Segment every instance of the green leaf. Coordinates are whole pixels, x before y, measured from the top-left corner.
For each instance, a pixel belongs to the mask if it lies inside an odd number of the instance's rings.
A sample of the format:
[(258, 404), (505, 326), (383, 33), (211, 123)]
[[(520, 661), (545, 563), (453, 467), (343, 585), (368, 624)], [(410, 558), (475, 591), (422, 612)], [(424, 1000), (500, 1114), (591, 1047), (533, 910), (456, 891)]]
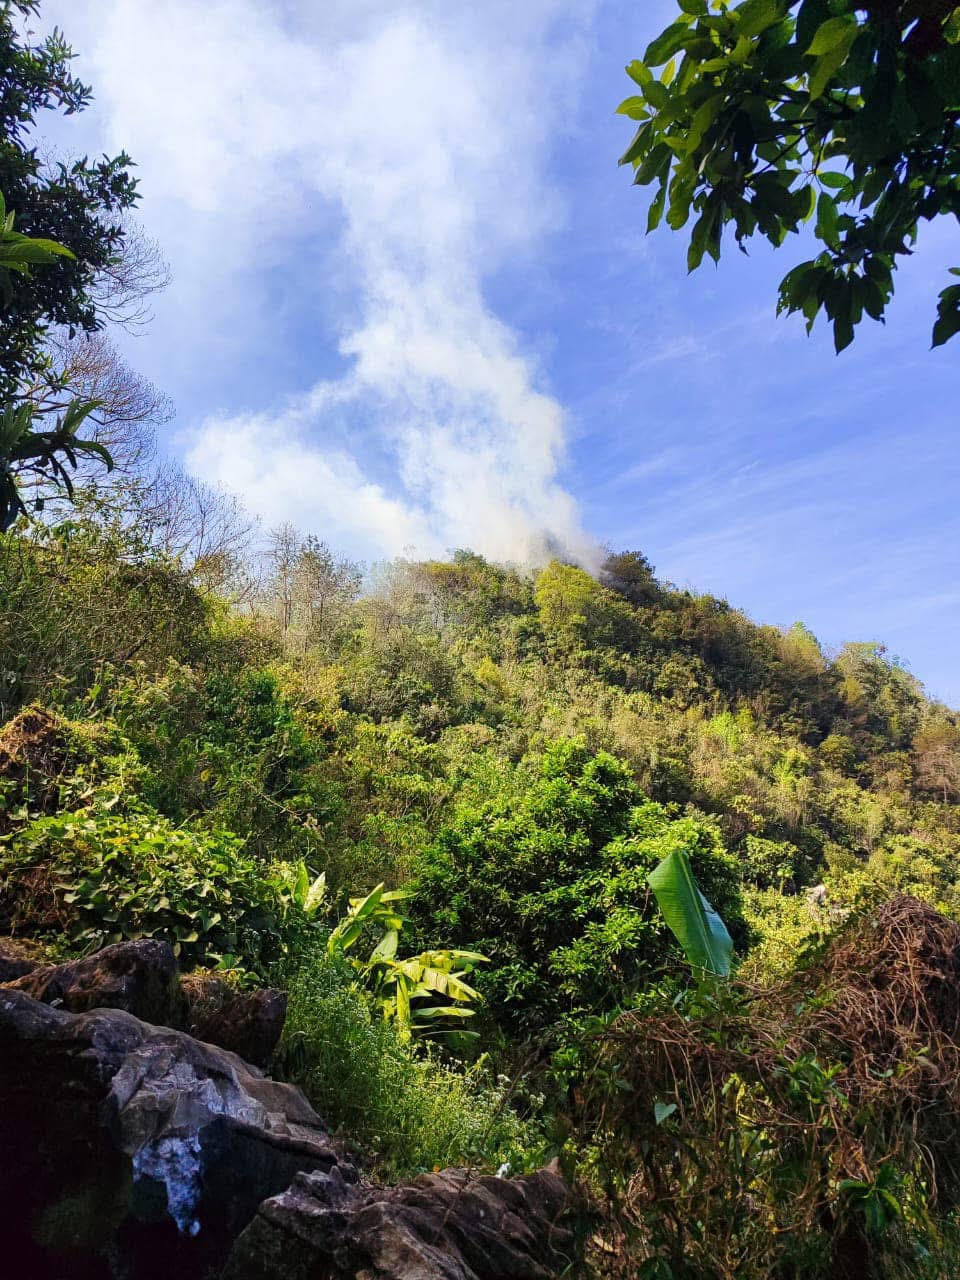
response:
[(733, 945), (725, 924), (699, 890), (686, 851), (678, 848), (661, 861), (648, 877), (648, 883), (655, 895), (665, 921), (680, 943), (691, 967), (725, 977), (729, 975)]
[(830, 52), (819, 59), (815, 70), (809, 81), (808, 89), (810, 101), (815, 101), (821, 97), (830, 81), (845, 59), (847, 51), (841, 48)]
[(389, 930), (383, 937), (370, 956), (370, 963), (382, 959), (394, 959), (398, 947), (399, 935), (398, 930)]
[(669, 112), (671, 105), (670, 90), (658, 80), (651, 80), (644, 90), (644, 95), (647, 101), (659, 112)]
[(647, 150), (650, 136), (650, 123), (643, 123), (637, 130), (630, 144), (618, 161), (619, 165), (633, 164), (643, 156)]
[(855, 17), (851, 15), (831, 18), (820, 25), (806, 51), (806, 55), (819, 57), (840, 48), (848, 51), (859, 30), (859, 25)]
[(305, 862), (301, 859), (297, 862), (296, 875), (293, 892), (295, 902), (302, 908), (305, 904), (307, 895), (309, 891), (309, 874)]
[(641, 96), (634, 95), (627, 98), (617, 106), (616, 113), (623, 115), (635, 120), (643, 120), (647, 115), (649, 110), (646, 99)]
[(711, 240), (717, 215), (715, 208), (711, 206), (705, 209), (692, 230), (687, 262), (690, 273), (700, 266), (705, 252), (711, 247)]
[(381, 881), (364, 899), (351, 899), (351, 916), (354, 921), (360, 922), (371, 916), (385, 895), (385, 885)]
[(688, 24), (684, 21), (673, 24), (658, 36), (648, 47), (644, 55), (643, 61), (648, 67), (660, 65), (667, 62), (670, 58), (682, 48), (690, 33)]
[(864, 309), (871, 318), (878, 321), (882, 319), (886, 301), (882, 290), (876, 281), (864, 276), (863, 281), (863, 303)]
[(819, 235), (830, 248), (838, 250), (840, 246), (840, 241), (838, 227), (838, 213), (835, 200), (824, 191), (820, 196), (817, 203), (817, 221), (816, 228)]
[(698, 147), (708, 129), (713, 125), (724, 105), (725, 99), (724, 94), (716, 94), (705, 100), (694, 114), (687, 137), (687, 150), (692, 152)]
[(659, 1126), (679, 1109), (676, 1103), (665, 1103), (661, 1101), (654, 1102), (654, 1112), (655, 1124)]
[(932, 347), (935, 348), (943, 345), (958, 332), (960, 332), (960, 306), (950, 306), (941, 300), (938, 310), (938, 318), (933, 328), (932, 341)]
[(854, 324), (848, 315), (838, 315), (834, 322), (834, 340), (836, 353), (839, 354), (852, 343), (854, 336)]
[(737, 30), (741, 36), (755, 37), (760, 34), (775, 22), (779, 16), (779, 7), (778, 0), (746, 0), (734, 12), (739, 15), (740, 19)]
[(831, 16), (830, 5), (830, 0), (802, 0), (796, 19), (796, 41), (799, 48), (804, 49), (808, 47), (814, 36), (819, 26)]
[(653, 74), (641, 60), (633, 60), (625, 69), (627, 73), (641, 88), (645, 88), (649, 84), (653, 78)]
[(637, 170), (635, 182), (640, 185), (646, 185), (659, 177), (664, 178), (668, 172), (671, 160), (671, 149), (664, 143), (658, 143), (644, 158)]
[(326, 873), (320, 873), (311, 884), (303, 907), (305, 914), (313, 916), (326, 896)]
[(450, 1018), (467, 1019), (475, 1016), (475, 1010), (464, 1008), (460, 1006), (432, 1006), (428, 1007), (416, 1007), (415, 1016), (419, 1019), (430, 1021), (442, 1018)]
[(658, 227), (662, 218), (664, 210), (666, 195), (666, 186), (664, 183), (658, 190), (651, 203), (648, 214), (647, 229), (648, 234)]

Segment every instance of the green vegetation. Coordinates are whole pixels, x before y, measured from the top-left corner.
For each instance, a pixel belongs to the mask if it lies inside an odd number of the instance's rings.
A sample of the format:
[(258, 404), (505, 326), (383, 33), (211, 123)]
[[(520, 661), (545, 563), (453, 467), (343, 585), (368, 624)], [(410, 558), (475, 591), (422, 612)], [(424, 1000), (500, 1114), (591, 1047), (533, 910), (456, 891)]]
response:
[(647, 875), (670, 851), (687, 850), (699, 879), (731, 921), (739, 919), (738, 867), (723, 848), (718, 829), (708, 821), (671, 815), (666, 807), (644, 799), (624, 764), (605, 752), (592, 753), (581, 738), (553, 743), (542, 752), (524, 759), (496, 794), (480, 803), (458, 807), (423, 854), (418, 868), (415, 907), (428, 934), (447, 942), (462, 941), (491, 957), (490, 973), (478, 973), (477, 981), (490, 1006), (491, 1017), (515, 1030), (543, 1029), (565, 1014), (607, 1009), (624, 1000), (661, 969), (673, 948), (647, 887)]
[[(331, 931), (327, 941), (327, 954), (330, 959), (345, 955), (374, 927), (380, 935), (368, 957), (353, 957), (351, 963), (374, 998), (375, 1004), (387, 1022), (391, 1022), (400, 1040), (406, 1044), (415, 1032), (430, 1032), (433, 1036), (445, 1034), (440, 1025), (475, 1016), (475, 1010), (469, 1006), (478, 999), (478, 992), (464, 980), (476, 965), (487, 961), (487, 957), (475, 952), (458, 949), (432, 949), (404, 958), (397, 958), (400, 935), (407, 920), (399, 912), (399, 903), (411, 897), (411, 891), (397, 890), (389, 891), (381, 884), (363, 898), (351, 899), (347, 913)], [(325, 885), (325, 872), (314, 883)], [(451, 1033), (461, 1038), (467, 1033), (458, 1030)], [(432, 1002), (445, 997), (447, 1002), (438, 1005)]]
[[(26, 232), (55, 236), (71, 253), (19, 238), (5, 217), (0, 279), (9, 288), (0, 328), (0, 712), (0, 929), (66, 956), (130, 937), (168, 939), (186, 968), (215, 969), (242, 986), (277, 982), (290, 993), (289, 1017), (273, 1071), (299, 1083), (375, 1174), (390, 1176), (456, 1163), (520, 1172), (557, 1157), (582, 1192), (588, 1267), (596, 1274), (678, 1280), (949, 1277), (960, 1259), (960, 713), (934, 702), (881, 644), (857, 643), (827, 654), (806, 627), (761, 627), (723, 600), (673, 588), (638, 551), (610, 555), (597, 575), (557, 559), (529, 573), (459, 550), (449, 562), (399, 560), (372, 574), (286, 525), (255, 549), (241, 512), (179, 477), (166, 486), (129, 466), (98, 490), (81, 470), (83, 453), (110, 458), (102, 437), (76, 439), (82, 421), (103, 432), (157, 420), (158, 402), (135, 383), (136, 410), (77, 394), (117, 365), (99, 346), (55, 360), (53, 327), (92, 332), (104, 317), (105, 279), (133, 302), (154, 287), (150, 258), (131, 254), (123, 214), (135, 200), (126, 157), (46, 171), (24, 138), (40, 107), (80, 110), (90, 92), (70, 76), (62, 37), (28, 48), (13, 22), (35, 4), (0, 4), (0, 186)], [(843, 347), (863, 311), (880, 319), (917, 220), (957, 211), (955, 6), (749, 0), (737, 7), (681, 0), (682, 16), (630, 70), (642, 91), (622, 108), (642, 123), (628, 154), (642, 182), (660, 180), (650, 219), (679, 228), (696, 208), (690, 266), (718, 253), (723, 224), (779, 242), (815, 210), (824, 252), (784, 281), (782, 305), (813, 317), (825, 307)], [(935, 341), (958, 328), (957, 290), (943, 294)]]
[[(939, 1274), (901, 1270), (909, 1251), (947, 1249), (954, 1223), (940, 1170), (935, 1195), (905, 1134), (913, 1105), (898, 1083), (953, 1052), (941, 1022), (893, 1044), (870, 1067), (887, 1092), (867, 1090), (854, 1027), (814, 1040), (805, 1020), (837, 1012), (837, 953), (855, 970), (858, 938), (900, 893), (960, 920), (960, 716), (928, 700), (906, 669), (875, 644), (825, 653), (806, 629), (760, 627), (724, 602), (659, 583), (642, 555), (612, 556), (598, 578), (557, 562), (530, 576), (460, 552), (450, 562), (396, 563), (362, 594), (354, 578), (311, 612), (304, 584), (316, 583), (316, 546), (296, 538), (279, 574), (274, 548), (257, 571), (264, 588), (239, 604), (205, 585), (199, 569), (155, 546), (119, 487), (57, 522), (20, 522), (0, 540), (5, 727), (0, 738), (0, 898), (4, 928), (69, 953), (118, 937), (167, 937), (188, 965), (237, 970), (240, 981), (277, 981), (291, 991), (290, 1019), (275, 1069), (303, 1083), (317, 1104), (385, 1177), (457, 1161), (522, 1170), (555, 1156), (607, 1201), (608, 1247), (628, 1265), (672, 1276), (739, 1274), (812, 1274), (841, 1248), (860, 1249), (877, 1275)], [(665, 1235), (670, 1222), (704, 1218), (703, 1236)], [(923, 1115), (949, 1126), (952, 1103), (937, 1093)], [(947, 919), (910, 916), (916, 928), (945, 929)], [(710, 1169), (701, 1193), (691, 1169)]]
[[(804, 314), (809, 328), (822, 310), (833, 323), (837, 351), (849, 345), (864, 314), (881, 321), (894, 289), (894, 271), (915, 242), (920, 222), (960, 215), (960, 8), (950, 0), (746, 0), (734, 5), (722, 0), (679, 0), (676, 18), (626, 70), (639, 90), (618, 107), (639, 126), (621, 161), (634, 167), (638, 184), (658, 186), (648, 214), (649, 231), (665, 220), (676, 231), (695, 213), (688, 258), (691, 271), (708, 255), (719, 261), (724, 230), (731, 223), (738, 247), (758, 233), (777, 248), (812, 218), (822, 251), (789, 272), (780, 285), (779, 310)], [(960, 283), (941, 292), (932, 345), (943, 344), (960, 329)]]
[(227, 832), (196, 832), (172, 826), (169, 821), (153, 813), (125, 817), (111, 813), (80, 811), (36, 819), (19, 832), (15, 852), (5, 867), (4, 895), (12, 904), (12, 926), (16, 928), (20, 911), (35, 921), (42, 910), (36, 900), (36, 872), (42, 871), (44, 892), (52, 897), (53, 918), (75, 942), (90, 948), (132, 937), (165, 937), (188, 964), (216, 952), (241, 953), (252, 960), (261, 954), (263, 934), (277, 934), (275, 895), (257, 873), (257, 865), (242, 856), (242, 840)]
[[(72, 51), (59, 31), (35, 45), (23, 22), (37, 16), (39, 0), (15, 0), (0, 7), (0, 127), (0, 188), (8, 210), (15, 212), (18, 232), (64, 246), (70, 254), (12, 281), (0, 318), (0, 401), (21, 393), (24, 383), (50, 371), (45, 339), (52, 326), (91, 333), (102, 325), (105, 311), (132, 283), (119, 268), (128, 232), (123, 215), (136, 203), (136, 183), (130, 173), (132, 162), (125, 153), (91, 162), (85, 158), (59, 164), (45, 162), (38, 151), (34, 129), (41, 112), (52, 109), (66, 114), (82, 111), (91, 99), (91, 89), (71, 73)], [(110, 278), (117, 288), (104, 294), (102, 286)]]
[(278, 1068), (303, 1084), (320, 1112), (344, 1133), (352, 1146), (360, 1148), (382, 1177), (466, 1163), (494, 1169), (506, 1164), (517, 1170), (535, 1166), (543, 1153), (536, 1125), (523, 1118), (511, 1103), (511, 1080), (495, 1073), (484, 1055), (467, 1065), (442, 1058), (436, 1049), (411, 1049), (373, 1009), (355, 983), (353, 970), (340, 958), (331, 958), (317, 947), (303, 949), (275, 974), (289, 991), (290, 1001), (284, 1039), (278, 1057)]

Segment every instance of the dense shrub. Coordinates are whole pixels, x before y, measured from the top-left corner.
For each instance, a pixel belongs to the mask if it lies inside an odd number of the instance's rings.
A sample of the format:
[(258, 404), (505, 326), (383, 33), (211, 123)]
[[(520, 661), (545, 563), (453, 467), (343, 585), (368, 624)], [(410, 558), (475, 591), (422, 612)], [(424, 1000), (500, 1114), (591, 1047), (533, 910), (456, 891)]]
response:
[(477, 977), (492, 1016), (511, 1029), (533, 1030), (579, 1009), (602, 1009), (623, 1000), (676, 952), (645, 883), (648, 872), (675, 847), (686, 848), (704, 891), (736, 932), (740, 923), (737, 864), (725, 851), (716, 828), (703, 820), (676, 817), (664, 806), (643, 800), (625, 765), (606, 753), (591, 754), (582, 740), (556, 742), (539, 760), (527, 760), (519, 770), (514, 791), (462, 808), (420, 860), (413, 911), (425, 937), (437, 944), (467, 946), (491, 957), (490, 973)]
[(37, 819), (7, 838), (5, 849), (0, 845), (0, 897), (4, 927), (28, 933), (61, 932), (82, 950), (92, 950), (109, 942), (141, 937), (159, 938), (171, 942), (185, 967), (214, 961), (221, 955), (235, 956), (249, 969), (260, 966), (283, 950), (286, 917), (282, 880), (269, 873), (243, 852), (243, 841), (229, 832), (177, 827), (151, 810), (124, 815), (98, 810), (80, 810)]
[(676, 1280), (869, 1277), (879, 1280), (938, 1280), (954, 1274), (958, 1247), (955, 1211), (960, 1199), (960, 927), (912, 898), (901, 897), (849, 922), (829, 946), (814, 952), (786, 984), (762, 995), (735, 983), (678, 1004), (624, 1014), (589, 1035), (572, 1090), (574, 1131), (587, 1137), (588, 1175), (608, 1192), (620, 1230), (616, 1275), (664, 1276)]
[(210, 606), (182, 566), (150, 550), (141, 537), (117, 516), (83, 505), (73, 519), (54, 525), (38, 523), (22, 532), (0, 535), (0, 716), (4, 718), (32, 699), (64, 701), (83, 694), (94, 684), (104, 663), (124, 664), (136, 657), (149, 671), (158, 671), (170, 657), (197, 659), (209, 642)]

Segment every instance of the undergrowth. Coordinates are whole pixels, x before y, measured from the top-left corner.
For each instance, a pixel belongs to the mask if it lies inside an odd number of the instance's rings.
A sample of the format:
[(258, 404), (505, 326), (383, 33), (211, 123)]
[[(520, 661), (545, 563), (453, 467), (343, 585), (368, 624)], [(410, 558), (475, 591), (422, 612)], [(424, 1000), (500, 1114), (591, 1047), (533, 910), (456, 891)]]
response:
[(575, 1132), (594, 1135), (582, 1170), (612, 1214), (613, 1262), (598, 1248), (598, 1268), (610, 1275), (639, 1275), (671, 1280), (755, 1280), (768, 1276), (943, 1280), (955, 1274), (960, 1177), (960, 927), (913, 898), (901, 897), (856, 919), (777, 989), (718, 983), (658, 1012), (625, 1012), (587, 1040), (576, 1093)]
[(543, 1141), (533, 1117), (520, 1117), (511, 1105), (510, 1080), (495, 1074), (483, 1056), (469, 1066), (441, 1058), (439, 1049), (403, 1042), (392, 1025), (378, 1016), (354, 982), (352, 969), (344, 957), (328, 957), (321, 938), (274, 970), (272, 978), (289, 991), (289, 1005), (283, 1043), (277, 1060), (282, 1071), (302, 1085), (319, 1112), (386, 1178), (463, 1164), (491, 1171), (505, 1166), (517, 1172), (536, 1162)]

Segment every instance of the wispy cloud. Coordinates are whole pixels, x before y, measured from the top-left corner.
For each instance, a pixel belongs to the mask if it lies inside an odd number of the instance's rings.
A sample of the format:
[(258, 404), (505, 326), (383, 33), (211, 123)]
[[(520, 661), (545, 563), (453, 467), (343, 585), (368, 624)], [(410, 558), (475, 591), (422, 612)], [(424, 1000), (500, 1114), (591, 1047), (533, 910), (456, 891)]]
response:
[[(188, 465), (202, 478), (231, 487), (268, 520), (290, 517), (323, 534), (333, 530), (370, 552), (435, 551), (466, 544), (499, 558), (538, 559), (555, 545), (588, 560), (596, 550), (559, 478), (565, 451), (565, 418), (534, 359), (493, 311), (484, 293), (488, 279), (514, 255), (530, 253), (563, 213), (547, 176), (551, 128), (575, 91), (593, 0), (489, 0), (483, 7), (383, 0), (315, 5), (308, 0), (222, 0), (201, 6), (190, 0), (72, 0), (68, 25), (86, 54), (112, 141), (130, 148), (149, 177), (147, 216), (173, 258), (185, 342), (197, 343), (197, 311), (207, 326), (248, 325), (253, 273), (284, 263), (286, 272), (316, 261), (315, 305), (331, 324), (330, 293), (335, 295), (339, 331), (317, 364), (340, 369), (264, 413), (218, 412), (183, 433)], [(216, 353), (216, 331), (205, 350)]]

